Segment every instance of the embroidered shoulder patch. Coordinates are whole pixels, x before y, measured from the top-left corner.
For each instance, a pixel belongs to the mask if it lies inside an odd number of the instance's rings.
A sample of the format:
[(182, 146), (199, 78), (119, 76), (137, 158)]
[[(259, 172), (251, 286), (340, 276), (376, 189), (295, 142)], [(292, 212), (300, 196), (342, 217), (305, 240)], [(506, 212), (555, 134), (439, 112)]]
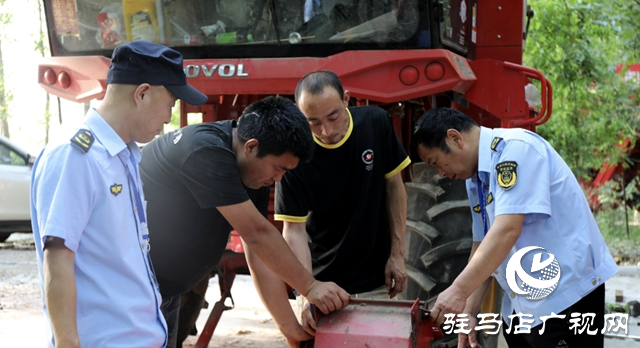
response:
[(122, 192), (122, 184), (115, 184), (115, 183), (111, 186), (110, 187), (110, 192), (115, 196), (116, 196)]
[(495, 151), (497, 151), (496, 149), (498, 144), (504, 139), (500, 137), (495, 137), (492, 141), (491, 145), (491, 149)]
[(480, 213), (481, 212), (481, 208), (480, 205), (477, 205), (473, 207), (473, 211), (477, 213)]
[(93, 135), (89, 130), (85, 129), (80, 129), (70, 140), (72, 145), (84, 152), (87, 153), (92, 145), (95, 139)]
[(507, 161), (496, 164), (497, 177), (497, 181), (499, 186), (507, 190), (512, 188), (516, 184), (517, 180), (517, 163), (514, 161)]

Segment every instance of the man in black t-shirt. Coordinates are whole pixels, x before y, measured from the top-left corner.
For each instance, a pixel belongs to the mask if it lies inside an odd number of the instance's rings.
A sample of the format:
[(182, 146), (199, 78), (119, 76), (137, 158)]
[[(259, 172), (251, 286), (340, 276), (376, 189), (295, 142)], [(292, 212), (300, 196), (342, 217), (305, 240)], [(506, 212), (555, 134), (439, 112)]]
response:
[[(275, 220), (284, 221), (284, 237), (302, 264), (314, 273), (317, 279), (334, 281), (355, 297), (364, 298), (392, 298), (405, 289), (407, 276), (404, 261), (404, 241), (406, 214), (406, 195), (400, 172), (411, 162), (396, 136), (389, 115), (382, 109), (375, 107), (348, 107), (349, 91), (343, 89), (338, 77), (330, 71), (318, 71), (301, 78), (295, 93), (298, 106), (308, 119), (315, 141), (314, 158), (308, 163), (301, 163), (296, 169), (286, 173), (282, 181), (276, 184)], [(263, 287), (263, 301), (279, 327), (294, 326), (295, 317), (289, 306), (284, 303), (285, 295), (267, 277), (254, 273), (254, 279), (258, 279), (258, 288)], [(303, 326), (310, 336), (314, 334), (315, 325), (306, 301), (301, 316)], [(288, 333), (283, 330), (283, 334), (290, 340)]]
[(147, 210), (150, 235), (150, 253), (163, 299), (161, 308), (168, 325), (169, 335), (168, 347), (176, 347), (178, 315), (181, 294), (188, 291), (213, 270), (225, 249), (230, 231), (234, 228), (243, 239), (249, 265), (258, 260), (294, 288), (311, 296), (321, 309), (326, 312), (341, 308), (348, 303), (348, 294), (335, 284), (319, 282), (298, 262), (278, 231), (266, 218), (270, 186), (281, 179), (285, 173), (311, 158), (313, 150), (310, 130), (305, 118), (290, 100), (279, 97), (268, 97), (248, 106), (237, 122), (232, 120), (188, 126), (161, 136), (144, 147), (140, 170), (145, 196), (148, 202)]

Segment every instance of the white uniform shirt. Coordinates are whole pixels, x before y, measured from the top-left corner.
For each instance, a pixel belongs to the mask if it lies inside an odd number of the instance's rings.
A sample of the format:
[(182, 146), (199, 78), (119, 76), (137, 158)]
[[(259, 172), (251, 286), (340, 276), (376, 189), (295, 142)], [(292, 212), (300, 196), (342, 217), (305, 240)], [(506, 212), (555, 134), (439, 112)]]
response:
[[(492, 129), (481, 127), (479, 144), (478, 175), (483, 183), (487, 224), (490, 228), (496, 216), (506, 214), (525, 214), (522, 232), (510, 254), (493, 274), (505, 292), (502, 305), (502, 318), (509, 325), (509, 317), (513, 312), (533, 315), (531, 328), (541, 324), (540, 316), (548, 316), (553, 312), (557, 314), (577, 302), (611, 277), (617, 272), (617, 267), (597, 226), (584, 195), (574, 175), (564, 161), (550, 145), (537, 134), (521, 129)], [(506, 279), (507, 262), (516, 251), (529, 246), (541, 247), (555, 256), (560, 267), (560, 279), (554, 291), (547, 297), (537, 300), (528, 300), (526, 295), (519, 295), (510, 289)], [(473, 240), (480, 243), (485, 237), (476, 177), (466, 180), (473, 219)], [(532, 265), (533, 255), (543, 250), (526, 254), (521, 263), (527, 273), (531, 274), (525, 265)], [(506, 175), (500, 177), (499, 169), (506, 165)], [(522, 282), (518, 279), (518, 285), (523, 289)]]
[[(142, 152), (134, 142), (126, 144), (95, 110), (91, 109), (86, 116), (85, 123), (81, 128), (90, 130), (95, 139), (86, 152), (64, 140), (56, 144), (49, 144), (34, 164), (31, 190), (32, 198), (31, 208), (33, 229), (41, 281), (43, 277), (42, 267), (44, 242), (47, 235), (64, 239), (66, 247), (75, 253), (75, 263), (74, 267), (77, 291), (77, 323), (80, 342), (83, 347), (165, 347), (167, 333), (166, 324), (159, 308), (161, 299), (148, 257), (146, 224), (142, 223), (137, 212), (134, 191), (124, 167), (125, 162), (138, 188), (138, 192), (142, 193), (137, 166)], [(46, 305), (43, 299), (43, 306), (48, 323), (49, 347), (55, 346)], [(141, 204), (146, 208), (146, 203), (141, 196)], [(84, 135), (85, 145), (90, 137)], [(72, 137), (74, 130), (67, 139)]]

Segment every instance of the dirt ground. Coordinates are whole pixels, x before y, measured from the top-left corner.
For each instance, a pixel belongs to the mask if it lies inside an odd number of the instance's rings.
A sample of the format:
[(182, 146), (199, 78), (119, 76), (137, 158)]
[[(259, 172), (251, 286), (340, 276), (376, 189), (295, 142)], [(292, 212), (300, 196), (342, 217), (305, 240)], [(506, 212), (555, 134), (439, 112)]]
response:
[[(35, 252), (31, 234), (15, 234), (5, 243), (0, 243), (0, 346), (21, 348), (44, 347), (46, 340), (44, 326), (46, 325), (41, 307), (41, 296)], [(224, 313), (208, 347), (250, 348), (254, 347), (273, 348), (287, 348), (286, 343), (259, 299), (249, 276), (238, 276), (233, 285), (232, 292), (235, 302), (235, 308)], [(640, 266), (621, 266), (619, 273), (606, 284), (606, 302), (613, 302), (615, 289), (624, 290), (624, 303), (631, 300), (640, 300)], [(629, 319), (629, 332), (627, 337), (619, 338), (605, 337), (605, 347), (640, 348), (640, 317)], [(211, 278), (206, 298), (209, 303), (209, 309), (202, 310), (196, 326), (201, 331), (205, 324), (211, 309), (219, 297), (219, 292), (217, 278)], [(185, 341), (184, 348), (194, 348), (198, 337), (191, 336)], [(497, 347), (507, 348), (502, 339)]]
[[(20, 348), (44, 347), (46, 340), (44, 333), (45, 322), (41, 304), (41, 295), (35, 251), (31, 234), (13, 234), (6, 243), (0, 243), (0, 346)], [(258, 297), (249, 276), (237, 276), (234, 282), (232, 292), (235, 303), (235, 309), (224, 312), (208, 348), (232, 347), (237, 348), (263, 347), (268, 348), (287, 348), (285, 341)], [(210, 308), (202, 310), (196, 326), (201, 331), (205, 324), (211, 309), (220, 298), (217, 278), (212, 278), (206, 297)], [(189, 336), (182, 347), (186, 348), (195, 347), (198, 336)]]

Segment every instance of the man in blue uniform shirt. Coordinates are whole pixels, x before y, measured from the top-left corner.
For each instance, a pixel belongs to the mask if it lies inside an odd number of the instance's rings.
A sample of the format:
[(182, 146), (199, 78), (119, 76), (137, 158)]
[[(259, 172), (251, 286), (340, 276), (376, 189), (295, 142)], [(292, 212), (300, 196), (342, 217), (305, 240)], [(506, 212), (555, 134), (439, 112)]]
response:
[[(448, 289), (441, 293), (431, 312), (432, 317), (439, 325), (445, 321), (445, 314), (468, 314), (470, 329), (477, 325), (477, 315), (492, 275), (506, 292), (502, 304), (503, 332), (509, 347), (603, 347), (604, 283), (617, 272), (617, 267), (601, 235), (578, 182), (565, 162), (549, 144), (537, 134), (521, 129), (491, 129), (479, 126), (470, 118), (455, 109), (437, 108), (428, 111), (418, 122), (413, 137), (420, 158), (448, 178), (465, 180), (473, 218), (473, 246), (469, 263)], [(571, 327), (571, 313), (595, 313), (589, 333), (575, 334)], [(468, 334), (459, 334), (459, 347), (477, 346), (475, 330)], [(531, 327), (530, 333), (523, 333), (518, 324)], [(546, 318), (553, 314), (562, 318)]]
[(207, 97), (186, 84), (181, 53), (160, 45), (142, 41), (137, 41), (116, 47), (106, 81), (108, 87), (103, 101), (98, 108), (89, 110), (83, 124), (69, 135), (72, 139), (49, 144), (34, 164), (31, 188), (31, 208), (33, 228), (43, 295), (43, 307), (48, 323), (48, 347), (162, 347), (166, 346), (167, 328), (159, 307), (161, 301), (157, 282), (148, 257), (149, 237), (146, 226), (145, 202), (138, 172), (140, 150), (136, 142), (146, 143), (152, 140), (170, 120), (172, 108), (178, 98), (192, 105), (202, 105)]

